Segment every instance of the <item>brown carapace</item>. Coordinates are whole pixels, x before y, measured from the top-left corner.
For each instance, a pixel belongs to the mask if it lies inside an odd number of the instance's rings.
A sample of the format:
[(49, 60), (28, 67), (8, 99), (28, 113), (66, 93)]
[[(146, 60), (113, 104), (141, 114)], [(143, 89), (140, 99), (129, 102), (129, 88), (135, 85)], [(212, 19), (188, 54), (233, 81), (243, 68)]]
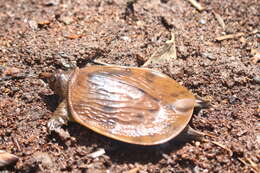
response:
[(169, 77), (165, 75), (150, 69), (129, 67), (113, 66), (92, 66), (79, 69), (77, 68), (68, 72), (62, 72), (60, 71), (49, 78), (50, 87), (64, 99), (58, 107), (48, 125), (49, 130), (54, 130), (58, 128), (68, 120), (74, 121), (102, 135), (121, 141), (134, 144), (145, 145), (154, 145), (166, 142), (175, 137), (182, 132), (187, 125), (191, 118), (196, 102), (194, 95), (187, 89)]

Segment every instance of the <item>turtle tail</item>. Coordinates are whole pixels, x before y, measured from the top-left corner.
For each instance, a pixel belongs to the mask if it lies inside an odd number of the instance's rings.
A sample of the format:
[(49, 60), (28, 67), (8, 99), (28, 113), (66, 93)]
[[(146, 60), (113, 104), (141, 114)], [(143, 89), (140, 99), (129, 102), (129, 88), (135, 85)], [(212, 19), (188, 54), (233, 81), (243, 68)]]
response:
[(209, 101), (204, 100), (200, 98), (196, 98), (196, 100), (195, 107), (203, 109), (203, 108), (207, 108), (212, 107), (212, 106)]

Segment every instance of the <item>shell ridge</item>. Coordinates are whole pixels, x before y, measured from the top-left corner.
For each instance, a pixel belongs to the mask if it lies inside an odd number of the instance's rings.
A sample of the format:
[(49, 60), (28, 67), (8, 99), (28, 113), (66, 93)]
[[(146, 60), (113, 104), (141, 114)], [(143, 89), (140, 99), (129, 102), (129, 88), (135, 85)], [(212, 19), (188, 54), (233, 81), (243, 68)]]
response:
[[(93, 119), (93, 115), (97, 116), (101, 119), (113, 119), (117, 122), (125, 122), (125, 124), (133, 122), (136, 122), (143, 123), (143, 118), (146, 114), (146, 112), (144, 111), (138, 111), (138, 113), (132, 113), (136, 110), (133, 109), (132, 111), (126, 111), (125, 109), (121, 109), (114, 112), (110, 112), (102, 110), (102, 108), (98, 108), (95, 106), (91, 106), (93, 105), (78, 109), (77, 108), (77, 113), (84, 117), (85, 116), (87, 116), (90, 120)], [(137, 117), (141, 115), (142, 117), (138, 119)]]
[[(142, 79), (142, 78), (137, 77), (133, 78), (132, 76), (126, 76), (122, 74), (118, 73), (120, 74), (116, 74), (106, 73), (102, 72), (101, 74), (95, 74), (96, 76), (115, 79), (118, 80), (116, 81), (124, 85), (128, 85), (134, 88), (137, 88), (137, 86), (132, 84), (132, 83), (136, 84), (141, 88), (140, 86), (142, 86), (142, 87), (147, 89), (148, 90), (152, 90), (152, 89), (149, 85), (149, 83), (143, 80)], [(124, 82), (122, 79), (122, 77), (127, 77), (127, 81), (131, 81), (129, 82)], [(107, 76), (103, 76), (102, 73), (106, 75)], [(93, 83), (95, 82), (91, 81), (89, 82)]]

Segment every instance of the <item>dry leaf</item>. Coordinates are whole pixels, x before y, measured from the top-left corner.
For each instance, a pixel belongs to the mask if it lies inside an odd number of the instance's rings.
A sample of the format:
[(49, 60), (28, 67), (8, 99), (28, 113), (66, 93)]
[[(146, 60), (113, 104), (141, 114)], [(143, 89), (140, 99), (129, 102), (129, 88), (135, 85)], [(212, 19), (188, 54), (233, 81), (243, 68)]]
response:
[(11, 164), (16, 162), (17, 160), (18, 162), (18, 157), (5, 151), (1, 150), (0, 151), (0, 168)]
[(145, 67), (149, 65), (159, 63), (163, 63), (172, 59), (176, 59), (177, 57), (176, 52), (175, 37), (173, 33), (172, 32), (172, 36), (171, 40), (167, 41), (163, 47), (158, 49), (147, 61), (147, 62), (143, 64), (143, 67)]

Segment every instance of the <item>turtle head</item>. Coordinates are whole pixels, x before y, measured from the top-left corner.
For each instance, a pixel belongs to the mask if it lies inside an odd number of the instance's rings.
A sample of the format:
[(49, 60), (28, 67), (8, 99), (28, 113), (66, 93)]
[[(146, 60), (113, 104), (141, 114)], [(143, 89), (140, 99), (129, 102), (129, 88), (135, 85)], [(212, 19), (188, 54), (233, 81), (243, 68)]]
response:
[(58, 71), (50, 76), (50, 78), (48, 78), (48, 82), (50, 87), (55, 93), (64, 98), (67, 96), (68, 85), (70, 77), (72, 73), (72, 71), (65, 72), (61, 70), (58, 70)]
[(54, 92), (56, 94), (57, 94), (63, 98), (66, 98), (67, 94), (68, 85), (70, 77), (72, 73), (72, 71), (69, 71), (65, 72), (61, 70), (56, 71), (58, 72), (52, 74), (50, 73), (43, 73), (41, 74), (42, 78), (46, 79), (50, 87)]

